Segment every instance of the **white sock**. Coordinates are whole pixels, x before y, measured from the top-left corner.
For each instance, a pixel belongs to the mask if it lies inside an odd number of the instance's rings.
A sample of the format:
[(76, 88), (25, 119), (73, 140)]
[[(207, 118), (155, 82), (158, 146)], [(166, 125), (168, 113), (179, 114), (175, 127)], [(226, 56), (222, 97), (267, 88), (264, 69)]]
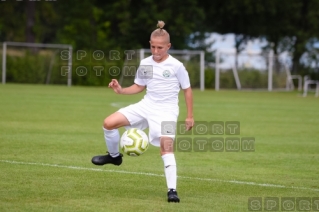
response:
[(162, 157), (164, 164), (164, 169), (167, 185), (168, 189), (176, 189), (177, 179), (177, 175), (176, 162), (175, 157), (173, 153), (168, 154), (162, 155)]
[(113, 157), (115, 157), (119, 156), (119, 141), (120, 137), (118, 129), (108, 130), (103, 127), (104, 132), (104, 136), (106, 144), (109, 154)]

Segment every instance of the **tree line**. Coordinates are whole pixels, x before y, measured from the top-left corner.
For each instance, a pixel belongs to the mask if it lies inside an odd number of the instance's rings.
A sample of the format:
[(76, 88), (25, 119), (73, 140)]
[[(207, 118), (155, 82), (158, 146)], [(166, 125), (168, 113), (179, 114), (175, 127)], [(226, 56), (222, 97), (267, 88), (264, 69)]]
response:
[(203, 41), (212, 32), (223, 34), (230, 33), (235, 33), (235, 47), (240, 52), (249, 40), (254, 39), (266, 40), (269, 45), (265, 46), (265, 50), (272, 48), (276, 54), (286, 51), (292, 52), (293, 72), (299, 72), (304, 69), (306, 64), (301, 60), (306, 54), (306, 59), (311, 60), (307, 64), (314, 64), (318, 68), (319, 6), (319, 0), (200, 0), (164, 0), (160, 1), (148, 0), (110, 0), (106, 1), (90, 0), (65, 0), (47, 1), (43, 0), (37, 1), (24, 0), (20, 1), (0, 1), (0, 41), (34, 42), (45, 43), (60, 43), (71, 44), (76, 49), (90, 49), (99, 48), (110, 49), (114, 48), (121, 49), (128, 49), (149, 48), (149, 35), (156, 27), (157, 20), (163, 20), (167, 23), (165, 27), (171, 35), (172, 48), (177, 49), (192, 48), (206, 50), (210, 47)]

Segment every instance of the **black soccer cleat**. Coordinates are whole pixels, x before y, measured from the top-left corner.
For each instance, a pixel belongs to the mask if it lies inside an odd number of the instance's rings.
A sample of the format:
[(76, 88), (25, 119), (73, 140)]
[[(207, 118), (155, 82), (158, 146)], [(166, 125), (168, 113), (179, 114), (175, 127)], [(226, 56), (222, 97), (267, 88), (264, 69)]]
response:
[(113, 158), (109, 153), (106, 155), (104, 155), (94, 156), (91, 161), (92, 161), (93, 164), (98, 165), (113, 164), (118, 166), (121, 165), (122, 161), (123, 154), (122, 156), (121, 152), (120, 155), (116, 157)]
[(179, 196), (178, 198), (177, 191), (174, 189), (169, 189), (168, 194), (167, 192), (168, 198), (168, 202), (176, 202), (174, 203), (178, 202), (179, 203), (180, 201)]

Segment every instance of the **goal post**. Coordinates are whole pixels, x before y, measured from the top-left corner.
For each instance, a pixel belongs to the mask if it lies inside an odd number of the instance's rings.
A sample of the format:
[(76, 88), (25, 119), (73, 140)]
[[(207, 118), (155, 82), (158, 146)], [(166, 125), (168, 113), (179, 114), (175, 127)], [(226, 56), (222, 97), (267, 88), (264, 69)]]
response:
[[(196, 75), (194, 68), (198, 69), (199, 75), (194, 77), (199, 77), (199, 87), (201, 91), (205, 91), (205, 53), (204, 51), (192, 50), (169, 50), (168, 53), (182, 62), (190, 74), (194, 74)], [(139, 61), (151, 55), (151, 50), (149, 49), (139, 49), (138, 52)], [(124, 79), (123, 71), (120, 79), (120, 83), (122, 83)], [(196, 57), (198, 58), (194, 59), (196, 62), (192, 61), (192, 57), (193, 58)]]
[[(69, 69), (72, 70), (72, 47), (71, 45), (61, 44), (53, 44), (33, 43), (13, 42), (3, 42), (2, 59), (2, 84), (6, 84), (7, 64), (7, 50), (8, 46), (22, 47), (39, 48), (44, 48), (63, 49), (67, 49), (69, 53), (68, 64)], [(70, 86), (72, 85), (72, 71), (68, 71), (67, 85)]]
[[(228, 87), (236, 85), (238, 90), (245, 89), (258, 89), (272, 91), (275, 89), (286, 89), (286, 83), (289, 76), (287, 73), (287, 62), (282, 57), (275, 55), (273, 50), (266, 52), (250, 50), (249, 49), (242, 52), (238, 53), (235, 48), (220, 48), (216, 50), (215, 65), (215, 90), (218, 91), (223, 86), (227, 86), (223, 83), (228, 82)], [(232, 84), (230, 80), (235, 81)]]

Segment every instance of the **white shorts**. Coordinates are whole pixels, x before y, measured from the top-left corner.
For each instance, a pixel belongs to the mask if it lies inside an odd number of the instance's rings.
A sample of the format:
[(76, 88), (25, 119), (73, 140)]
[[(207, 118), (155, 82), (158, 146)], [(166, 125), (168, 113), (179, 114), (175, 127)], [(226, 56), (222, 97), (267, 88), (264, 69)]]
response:
[(173, 133), (165, 133), (163, 127), (163, 123), (174, 124), (175, 129), (177, 120), (179, 112), (178, 107), (174, 109), (149, 106), (142, 101), (139, 102), (120, 109), (118, 112), (122, 113), (128, 120), (131, 126), (125, 126), (126, 129), (133, 128), (137, 128), (143, 130), (149, 127), (149, 140), (152, 145), (160, 147), (160, 137), (164, 136), (169, 137), (175, 139), (175, 130), (173, 130)]

